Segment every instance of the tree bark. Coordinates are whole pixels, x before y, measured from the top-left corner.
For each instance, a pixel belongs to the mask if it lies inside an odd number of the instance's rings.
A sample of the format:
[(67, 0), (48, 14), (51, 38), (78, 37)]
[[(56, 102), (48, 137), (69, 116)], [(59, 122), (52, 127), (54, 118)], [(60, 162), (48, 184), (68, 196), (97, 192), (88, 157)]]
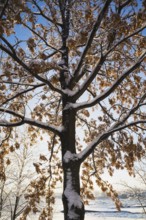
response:
[(84, 205), (81, 199), (80, 194), (80, 178), (79, 174), (80, 170), (80, 163), (78, 159), (76, 154), (75, 137), (76, 130), (75, 129), (76, 115), (75, 111), (71, 108), (67, 108), (70, 102), (69, 103), (68, 97), (64, 97), (63, 102), (63, 121), (62, 121), (64, 128), (64, 130), (61, 137), (62, 151), (62, 162), (63, 166), (64, 182), (62, 199), (64, 208), (64, 220), (84, 220)]
[(69, 162), (66, 160), (63, 165), (64, 175), (64, 186), (62, 199), (64, 208), (64, 220), (84, 220), (84, 205), (81, 199), (80, 194), (80, 188), (79, 171), (79, 167), (80, 167), (77, 163), (75, 156), (75, 155), (71, 158), (75, 161), (69, 161)]
[[(63, 95), (62, 98), (62, 105), (63, 109), (62, 114), (62, 123), (64, 130), (61, 135), (62, 155), (62, 159), (64, 179), (63, 193), (62, 198), (64, 209), (64, 220), (84, 220), (84, 205), (81, 199), (80, 194), (80, 178), (79, 176), (80, 164), (76, 155), (75, 136), (76, 131), (75, 127), (76, 119), (76, 112), (69, 106), (71, 102), (71, 104), (75, 101), (70, 99), (69, 95)], [(62, 71), (60, 71), (60, 83), (62, 89), (70, 89), (69, 86), (70, 75), (69, 71), (68, 60), (69, 51), (66, 43), (69, 36), (70, 16), (70, 6), (69, 8), (70, 1), (65, 1), (67, 2), (63, 3), (59, 0), (59, 4), (62, 17), (62, 46), (61, 50), (62, 52), (62, 57), (60, 65), (62, 67)]]

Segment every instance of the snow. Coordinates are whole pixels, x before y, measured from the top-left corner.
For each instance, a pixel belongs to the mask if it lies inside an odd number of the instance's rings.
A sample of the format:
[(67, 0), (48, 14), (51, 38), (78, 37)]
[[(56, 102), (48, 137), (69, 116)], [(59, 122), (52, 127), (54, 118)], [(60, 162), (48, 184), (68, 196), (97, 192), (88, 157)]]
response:
[(79, 193), (77, 193), (70, 188), (69, 187), (65, 190), (64, 195), (67, 197), (68, 201), (68, 206), (71, 211), (72, 206), (73, 207), (75, 207), (81, 209), (82, 207), (82, 202), (80, 196), (77, 194)]
[(98, 141), (100, 140), (101, 135), (99, 136), (89, 143), (87, 147), (81, 152), (78, 154), (78, 158), (81, 159), (85, 156), (83, 155), (86, 155), (97, 143), (98, 145)]
[(65, 61), (63, 59), (59, 61), (58, 64), (60, 66), (61, 66), (65, 65)]
[[(91, 107), (89, 106), (93, 101), (94, 103), (94, 101), (96, 98), (92, 99), (91, 101), (87, 101), (79, 103), (72, 104), (72, 107), (76, 109), (80, 109), (84, 107), (85, 105), (86, 108)], [(87, 107), (86, 106), (87, 104)]]
[[(80, 196), (76, 189), (75, 178), (76, 178), (73, 174), (73, 169), (67, 166), (66, 169), (65, 181), (66, 187), (65, 185), (64, 195), (67, 201), (68, 207), (68, 215), (69, 219), (78, 219), (79, 215), (77, 212), (75, 214), (75, 210), (81, 210), (83, 208), (83, 204)], [(78, 160), (77, 154), (72, 153), (69, 151), (67, 151), (64, 156), (63, 158), (63, 162), (67, 164), (68, 163), (71, 161), (75, 161)], [(75, 171), (76, 173), (76, 170)]]
[[(64, 196), (65, 196), (68, 202), (68, 210), (69, 208), (68, 217), (71, 219), (76, 219), (78, 218), (78, 214), (75, 213), (75, 209), (82, 209), (82, 207), (83, 205), (79, 194), (74, 190), (73, 183), (74, 182), (73, 179), (72, 173), (70, 169), (68, 169), (67, 176), (66, 184), (66, 188), (64, 192)], [(72, 154), (68, 152), (66, 156), (66, 158), (69, 158), (69, 160), (72, 156)]]
[(69, 89), (66, 89), (62, 90), (64, 94), (68, 95), (69, 96), (74, 96), (76, 92)]
[(58, 126), (57, 129), (60, 133), (64, 130), (64, 126)]
[(64, 154), (63, 160), (65, 163), (69, 163), (70, 161), (74, 161), (78, 160), (78, 158), (77, 154), (73, 154), (69, 151), (66, 151), (65, 156)]
[(24, 118), (23, 122), (24, 120), (24, 124), (25, 123), (35, 126), (41, 127), (41, 128), (49, 130), (55, 132), (55, 131), (61, 133), (63, 131), (64, 127), (62, 126), (54, 126), (47, 123), (35, 120), (33, 120), (29, 118)]

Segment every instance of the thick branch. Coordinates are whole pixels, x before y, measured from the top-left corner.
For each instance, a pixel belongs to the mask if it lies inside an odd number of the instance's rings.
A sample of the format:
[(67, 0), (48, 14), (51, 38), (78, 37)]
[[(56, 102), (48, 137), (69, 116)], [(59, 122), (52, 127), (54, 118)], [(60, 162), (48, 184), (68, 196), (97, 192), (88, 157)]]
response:
[[(74, 95), (74, 99), (76, 100), (83, 94), (90, 84), (94, 79), (101, 68), (101, 67), (103, 64), (107, 56), (118, 46), (122, 43), (124, 42), (131, 37), (137, 34), (146, 28), (146, 25), (144, 25), (144, 26), (140, 28), (134, 32), (127, 36), (122, 39), (118, 42), (105, 53), (105, 55), (101, 56), (100, 60), (99, 60), (91, 74), (89, 76), (82, 85), (80, 90)], [(83, 72), (78, 76), (79, 80), (84, 74), (84, 72)]]
[(122, 82), (126, 77), (130, 75), (131, 71), (132, 72), (140, 66), (145, 57), (146, 53), (145, 51), (141, 56), (136, 63), (127, 70), (116, 80), (115, 81), (112, 85), (111, 87), (106, 90), (100, 95), (91, 100), (92, 101), (81, 103), (75, 104), (74, 103), (72, 107), (74, 107), (77, 111), (81, 109), (91, 107), (97, 104), (101, 101), (108, 97)]
[(80, 161), (81, 164), (91, 153), (92, 153), (97, 146), (99, 144), (103, 141), (107, 139), (109, 136), (115, 132), (125, 129), (125, 128), (133, 126), (139, 124), (146, 123), (146, 120), (137, 120), (139, 121), (132, 122), (122, 126), (120, 126), (114, 129), (110, 130), (110, 129), (106, 132), (100, 135), (92, 142), (80, 153), (79, 152), (78, 157)]
[(24, 123), (37, 127), (47, 130), (48, 130), (58, 135), (59, 137), (61, 134), (61, 132), (63, 128), (60, 126), (61, 127), (57, 126), (50, 125), (47, 123), (45, 123), (38, 121), (27, 118), (24, 118)]
[[(117, 47), (122, 43), (124, 42), (131, 37), (137, 34), (146, 28), (146, 25), (144, 25), (144, 26), (138, 29), (134, 32), (125, 37), (119, 41), (104, 54), (106, 55), (102, 55), (100, 59), (96, 65), (93, 71), (92, 72), (82, 85), (80, 90), (74, 95), (74, 99), (76, 100), (83, 94), (90, 84), (94, 79), (101, 68), (107, 56)], [(83, 71), (78, 75), (78, 79), (81, 79), (84, 74), (84, 71)]]
[(75, 68), (74, 76), (71, 81), (70, 83), (72, 87), (78, 80), (79, 82), (80, 76), (78, 75), (79, 73), (81, 68), (84, 61), (84, 59), (93, 41), (93, 39), (97, 31), (100, 26), (101, 23), (108, 8), (112, 0), (106, 0), (106, 1), (102, 9), (99, 14), (95, 23), (90, 34), (87, 42), (82, 54), (79, 62), (76, 69)]
[(32, 71), (31, 68), (28, 67), (22, 60), (18, 58), (18, 56), (10, 51), (9, 49), (2, 45), (0, 45), (0, 48), (5, 52), (14, 60), (20, 65), (28, 72), (38, 80), (44, 83), (49, 86), (51, 90), (60, 93), (58, 94), (63, 94), (63, 92), (59, 89), (53, 86), (50, 81), (44, 78), (37, 74), (35, 73), (37, 72)]
[(102, 56), (98, 62), (96, 66), (93, 71), (85, 81), (82, 85), (81, 87), (74, 96), (74, 100), (77, 100), (80, 96), (81, 98), (81, 96), (85, 91), (94, 79), (95, 78), (97, 74), (100, 70), (106, 58), (106, 56)]
[(3, 16), (8, 5), (9, 0), (5, 0), (7, 1), (5, 2), (1, 12), (0, 15), (0, 20), (1, 20)]
[(78, 158), (80, 159), (80, 162), (82, 162), (91, 154), (98, 144), (105, 140), (112, 134), (115, 132), (119, 131), (132, 126), (139, 124), (146, 123), (146, 119), (139, 120), (127, 123), (126, 123), (128, 119), (129, 119), (131, 115), (135, 113), (137, 109), (138, 109), (144, 104), (142, 103), (146, 97), (146, 94), (144, 94), (139, 101), (137, 105), (136, 105), (126, 113), (125, 114), (120, 120), (116, 122), (106, 131), (101, 134), (97, 135), (99, 136), (93, 140), (82, 152), (78, 154)]
[(6, 120), (1, 120), (0, 122), (0, 126), (9, 127), (19, 126), (25, 124), (27, 124), (40, 128), (50, 131), (58, 135), (59, 136), (60, 136), (62, 129), (62, 127), (52, 126), (54, 125), (49, 125), (48, 123), (44, 123), (37, 120), (33, 120), (28, 118), (21, 114), (8, 109), (0, 108), (0, 112), (6, 113), (16, 117), (20, 119), (20, 121), (13, 123), (9, 122)]

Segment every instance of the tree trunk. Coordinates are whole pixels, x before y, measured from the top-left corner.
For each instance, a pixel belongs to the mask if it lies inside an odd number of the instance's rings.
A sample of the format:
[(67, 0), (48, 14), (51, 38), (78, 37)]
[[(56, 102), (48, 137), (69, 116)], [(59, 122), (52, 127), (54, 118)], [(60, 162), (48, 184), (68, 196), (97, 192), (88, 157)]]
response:
[[(62, 116), (62, 123), (64, 130), (61, 137), (62, 153), (62, 159), (64, 178), (64, 184), (62, 200), (63, 200), (64, 212), (64, 220), (84, 220), (84, 206), (81, 200), (80, 195), (80, 186), (79, 173), (80, 165), (78, 160), (76, 156), (75, 135), (76, 130), (75, 129), (76, 113), (69, 105), (75, 101), (70, 99), (69, 95), (64, 95), (62, 98), (63, 109)], [(62, 49), (61, 47), (62, 55), (62, 59), (60, 65), (63, 68), (60, 72), (60, 83), (62, 89), (68, 89), (70, 76), (68, 60), (69, 51), (67, 45), (67, 40), (69, 36), (70, 16), (70, 8), (69, 6), (71, 2), (69, 1), (59, 1), (59, 5), (61, 13), (62, 19)]]
[(64, 208), (64, 220), (84, 220), (84, 205), (81, 199), (80, 194), (80, 178), (79, 174), (80, 168), (80, 164), (77, 157), (76, 153), (75, 138), (75, 121), (76, 121), (75, 117), (75, 113), (73, 109), (71, 108), (66, 108), (66, 107), (69, 102), (66, 98), (63, 101), (63, 120), (64, 132), (63, 132), (61, 137), (62, 151), (62, 159), (64, 178), (64, 182), (62, 199)]
[(79, 168), (78, 161), (76, 161), (76, 159), (75, 155), (70, 154), (72, 153), (66, 152), (67, 156), (63, 165), (64, 171), (64, 186), (62, 199), (64, 208), (64, 220), (84, 220), (84, 205), (81, 199), (80, 194), (80, 187), (79, 172)]

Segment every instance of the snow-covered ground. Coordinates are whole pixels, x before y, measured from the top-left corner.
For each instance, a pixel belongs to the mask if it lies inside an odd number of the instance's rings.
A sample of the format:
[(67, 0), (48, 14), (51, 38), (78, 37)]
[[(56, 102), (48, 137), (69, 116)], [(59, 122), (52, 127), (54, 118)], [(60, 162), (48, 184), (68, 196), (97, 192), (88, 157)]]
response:
[[(123, 205), (121, 212), (117, 211), (114, 204), (112, 200), (106, 196), (103, 195), (99, 195), (96, 199), (91, 201), (89, 205), (85, 207), (86, 211), (85, 216), (85, 220), (111, 220), (142, 220), (146, 219), (146, 214), (143, 213), (143, 210), (140, 204), (137, 199), (130, 194), (125, 193), (120, 195), (120, 199)], [(54, 212), (53, 220), (64, 220), (62, 211), (63, 209), (61, 202), (61, 198), (58, 194), (56, 201), (56, 206)], [(143, 203), (144, 207), (143, 207), (146, 211), (146, 192), (144, 192), (138, 196), (142, 196), (140, 198)]]
[[(134, 218), (128, 218), (124, 217), (126, 218), (116, 217), (99, 217), (98, 215), (98, 218), (95, 214), (94, 217), (91, 213), (91, 215), (87, 214), (85, 216), (85, 220), (136, 220), (134, 216)], [(59, 220), (57, 219), (61, 220), (64, 220), (63, 215), (64, 214), (55, 214), (53, 218), (53, 220)], [(138, 218), (138, 220), (144, 220), (144, 218)]]

